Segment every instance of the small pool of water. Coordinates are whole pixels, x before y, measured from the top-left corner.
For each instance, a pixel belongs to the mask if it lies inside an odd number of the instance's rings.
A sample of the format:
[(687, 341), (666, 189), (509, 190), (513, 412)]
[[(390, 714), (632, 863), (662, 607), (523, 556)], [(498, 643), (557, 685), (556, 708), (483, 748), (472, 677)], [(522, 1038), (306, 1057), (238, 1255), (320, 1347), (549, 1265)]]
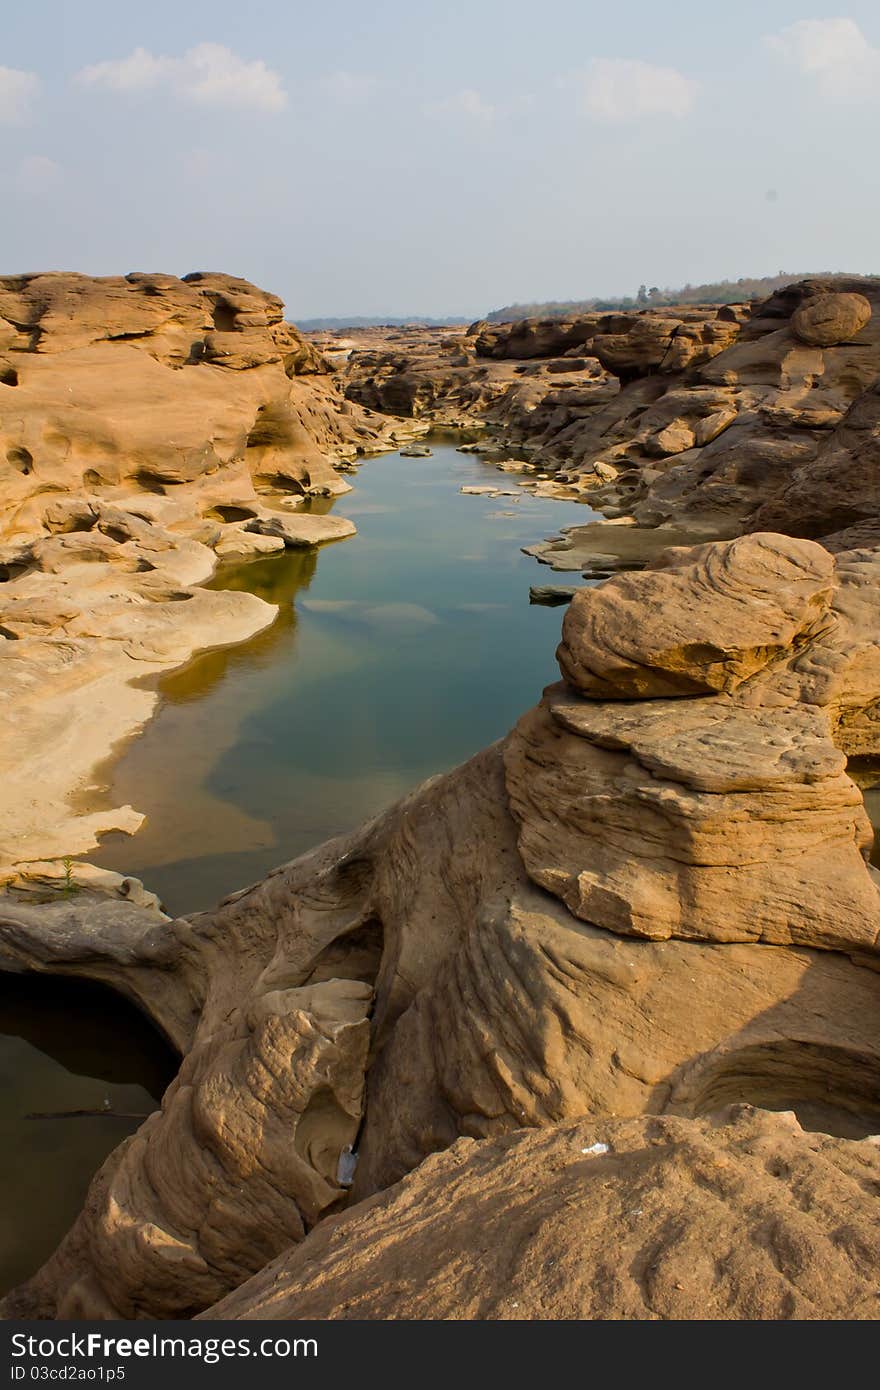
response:
[[(232, 568), (214, 578), (214, 587), (249, 590), (281, 606), (272, 628), (242, 646), (205, 654), (162, 680), (160, 712), (107, 773), (112, 805), (130, 803), (149, 818), (136, 837), (109, 836), (89, 860), (142, 877), (174, 915), (207, 906), (327, 838), (353, 828), (429, 776), (459, 763), (506, 732), (558, 674), (554, 658), (563, 611), (529, 604), (529, 584), (567, 581), (522, 554), (521, 547), (596, 515), (582, 504), (534, 498), (517, 485), (517, 478), (432, 439), (433, 457), (420, 460), (388, 454), (365, 462), (336, 508), (358, 525), (358, 536), (314, 551), (292, 552)], [(494, 498), (460, 494), (460, 486), (491, 484), (514, 495)]]
[[(50, 1255), (81, 1209), (90, 1180), (107, 1155), (154, 1110), (177, 1068), (177, 1057), (139, 1011), (111, 991), (82, 981), (0, 974), (0, 1285), (3, 1293), (32, 1274)], [(75, 1110), (100, 1111), (95, 1115), (71, 1115)]]

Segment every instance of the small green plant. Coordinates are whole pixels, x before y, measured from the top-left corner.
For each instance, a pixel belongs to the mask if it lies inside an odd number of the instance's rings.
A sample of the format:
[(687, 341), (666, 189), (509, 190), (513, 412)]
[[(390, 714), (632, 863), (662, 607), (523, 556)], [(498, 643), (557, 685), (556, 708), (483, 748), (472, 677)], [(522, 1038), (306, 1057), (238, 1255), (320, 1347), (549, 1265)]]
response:
[(64, 856), (61, 861), (64, 869), (64, 876), (61, 890), (61, 894), (63, 898), (67, 899), (79, 891), (79, 887), (73, 879), (73, 859), (69, 856)]

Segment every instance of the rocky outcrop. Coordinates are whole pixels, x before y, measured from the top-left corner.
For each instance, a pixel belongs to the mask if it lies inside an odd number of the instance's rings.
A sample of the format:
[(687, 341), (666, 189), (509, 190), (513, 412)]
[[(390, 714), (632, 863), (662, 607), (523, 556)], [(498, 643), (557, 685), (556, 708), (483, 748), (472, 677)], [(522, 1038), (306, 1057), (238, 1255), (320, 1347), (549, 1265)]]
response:
[[(657, 567), (578, 594), (565, 631), (563, 673), (579, 683), (554, 686), (507, 738), (450, 774), (432, 780), (368, 825), (285, 866), (207, 913), (173, 922), (113, 900), (113, 931), (93, 899), (42, 907), (7, 896), (0, 913), (0, 965), (92, 975), (130, 992), (159, 1021), (185, 1058), (160, 1110), (103, 1165), (77, 1224), (44, 1268), (5, 1302), (8, 1315), (30, 1317), (188, 1316), (212, 1305), (275, 1258), (279, 1291), (308, 1258), (333, 1281), (325, 1256), (339, 1230), (353, 1262), (335, 1266), (365, 1314), (391, 1305), (361, 1300), (357, 1253), (368, 1229), (381, 1243), (402, 1195), (374, 1196), (416, 1169), (410, 1191), (474, 1166), (474, 1192), (495, 1193), (472, 1146), (418, 1165), (461, 1139), (488, 1140), (487, 1165), (503, 1170), (508, 1151), (561, 1156), (601, 1142), (624, 1155), (599, 1206), (585, 1198), (587, 1247), (569, 1302), (553, 1303), (553, 1281), (537, 1280), (548, 1307), (637, 1311), (646, 1286), (637, 1278), (596, 1303), (613, 1241), (637, 1242), (640, 1228), (618, 1220), (629, 1187), (647, 1173), (671, 1268), (686, 1258), (665, 1184), (695, 1206), (696, 1236), (712, 1268), (737, 1222), (749, 1234), (741, 1269), (764, 1270), (758, 1209), (770, 1177), (755, 1158), (764, 1143), (779, 1162), (777, 1225), (822, 1259), (822, 1223), (803, 1219), (801, 1175), (828, 1212), (874, 1148), (800, 1135), (792, 1123), (749, 1117), (723, 1133), (696, 1121), (733, 1102), (794, 1111), (805, 1129), (857, 1139), (880, 1130), (880, 899), (861, 794), (846, 772), (846, 750), (878, 751), (878, 588), (872, 556), (764, 535), (660, 558)], [(816, 1285), (775, 1262), (776, 1276), (751, 1306), (736, 1281), (717, 1289), (719, 1315), (808, 1306)], [(708, 1188), (691, 1179), (699, 1152), (732, 1174), (741, 1200), (718, 1226)], [(873, 1268), (844, 1252), (840, 1276), (858, 1308)], [(683, 616), (711, 613), (713, 633), (687, 644)], [(272, 1310), (261, 1281), (229, 1309)], [(505, 1183), (512, 1241), (527, 1211)], [(559, 1203), (547, 1241), (576, 1230)], [(433, 1269), (430, 1203), (417, 1236)], [(631, 622), (640, 584), (646, 595), (641, 628)], [(458, 1223), (458, 1195), (450, 1187), (442, 1201)], [(346, 1172), (356, 1143), (358, 1157), (350, 1192)], [(483, 1316), (500, 1306), (484, 1288)], [(479, 1275), (462, 1285), (465, 1310)], [(334, 1224), (346, 1202), (365, 1203)], [(862, 1224), (845, 1251), (862, 1249)]]
[(880, 543), (880, 388), (879, 382), (873, 384), (859, 396), (813, 458), (796, 468), (790, 479), (778, 494), (764, 501), (749, 523), (756, 528), (783, 526), (798, 535), (829, 537), (853, 527), (862, 528), (859, 534), (843, 538), (844, 549)]
[(4, 495), (0, 534), (8, 538), (37, 530), (54, 495), (105, 495), (114, 489), (154, 494), (207, 479), (219, 497), (225, 471), (236, 465), (234, 484), (243, 495), (281, 480), (296, 494), (346, 491), (332, 466), (386, 439), (337, 397), (323, 356), (284, 319), (281, 300), (241, 279), (217, 274), (193, 274), (185, 278), (140, 274), (102, 280), (69, 273), (0, 278), (0, 347), (4, 405), (0, 434)]
[(711, 1121), (687, 1122), (667, 1117), (570, 1123), (481, 1143), (461, 1139), (389, 1190), (326, 1224), (205, 1314), (206, 1318), (299, 1320), (392, 1319), (661, 1319), (875, 1319), (880, 1254), (876, 1189), (880, 1171), (878, 1142), (854, 1143), (801, 1131), (794, 1117), (736, 1107)]
[(334, 496), (350, 489), (334, 465), (390, 445), (396, 428), (344, 400), (321, 353), (284, 319), (280, 299), (234, 276), (199, 273), (184, 278), (151, 273), (99, 279), (74, 274), (39, 274), (0, 278), (0, 646), (8, 737), (0, 763), (0, 882), (28, 860), (87, 851), (107, 829), (135, 830), (142, 819), (130, 806), (96, 811), (92, 775), (112, 747), (143, 724), (155, 705), (154, 677), (204, 648), (242, 641), (272, 622), (276, 610), (251, 594), (202, 590), (220, 562), (336, 540), (354, 533), (354, 525), (342, 517), (310, 514), (311, 496)]
[(558, 655), (563, 676), (576, 691), (593, 698), (634, 699), (734, 691), (754, 674), (822, 630), (830, 606), (834, 565), (829, 553), (811, 542), (786, 541), (774, 535), (754, 535), (727, 542), (667, 551), (659, 567), (638, 575), (621, 575), (615, 582), (577, 595), (565, 617)]
[(462, 351), (453, 370), (436, 337), (425, 335), (413, 350), (391, 353), (374, 341), (368, 353), (353, 352), (344, 371), (347, 394), (380, 410), (485, 426), (492, 434), (483, 451), (486, 459), (525, 461), (525, 469), (550, 475), (543, 488), (572, 490), (610, 517), (630, 515), (643, 527), (684, 526), (708, 540), (768, 528), (816, 538), (876, 520), (878, 471), (873, 452), (880, 359), (880, 279), (842, 277), (801, 281), (752, 306), (688, 306), (497, 325), (475, 324), (461, 339)]
[(626, 382), (654, 370), (678, 371), (716, 355), (738, 336), (738, 316), (735, 307), (694, 306), (659, 312), (597, 314), (566, 319), (525, 320), (511, 325), (473, 325), (467, 335), (473, 338), (475, 354), (485, 358), (524, 360), (572, 355), (597, 358), (604, 368)]

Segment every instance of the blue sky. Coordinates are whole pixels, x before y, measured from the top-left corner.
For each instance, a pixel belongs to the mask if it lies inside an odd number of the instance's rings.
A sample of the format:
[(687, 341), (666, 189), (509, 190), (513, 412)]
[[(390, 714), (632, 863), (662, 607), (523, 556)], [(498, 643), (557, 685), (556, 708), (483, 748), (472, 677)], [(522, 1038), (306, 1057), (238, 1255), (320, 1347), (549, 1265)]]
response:
[(812, 269), (880, 272), (877, 248), (880, 99), (880, 6), (843, 0), (843, 11), (797, 3), (674, 3), (491, 0), (301, 4), (296, 0), (154, 0), (150, 7), (121, 0), (31, 0), (5, 14), (0, 39), (0, 175), (6, 195), (0, 246), (0, 272), (71, 268), (99, 275), (144, 270), (224, 269), (281, 293), (293, 318), (326, 314), (481, 313), (508, 301), (634, 292), (637, 286)]

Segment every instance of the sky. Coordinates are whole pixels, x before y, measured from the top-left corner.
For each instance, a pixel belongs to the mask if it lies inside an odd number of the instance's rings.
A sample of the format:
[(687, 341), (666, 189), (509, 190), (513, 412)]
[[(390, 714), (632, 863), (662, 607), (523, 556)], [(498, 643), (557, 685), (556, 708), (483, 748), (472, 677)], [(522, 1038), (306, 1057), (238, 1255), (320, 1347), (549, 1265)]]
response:
[(552, 0), (334, 0), (334, 4), (282, 0), (31, 0), (6, 8), (0, 28), (0, 182), (5, 194), (0, 237), (0, 274), (60, 268), (107, 275), (137, 270), (225, 270), (282, 295), (290, 317), (414, 314), (477, 316), (506, 303), (635, 293), (641, 283), (663, 287), (788, 271), (880, 272), (877, 231), (880, 220), (880, 5), (843, 0), (844, 10), (770, 0), (715, 4), (700, 0)]

